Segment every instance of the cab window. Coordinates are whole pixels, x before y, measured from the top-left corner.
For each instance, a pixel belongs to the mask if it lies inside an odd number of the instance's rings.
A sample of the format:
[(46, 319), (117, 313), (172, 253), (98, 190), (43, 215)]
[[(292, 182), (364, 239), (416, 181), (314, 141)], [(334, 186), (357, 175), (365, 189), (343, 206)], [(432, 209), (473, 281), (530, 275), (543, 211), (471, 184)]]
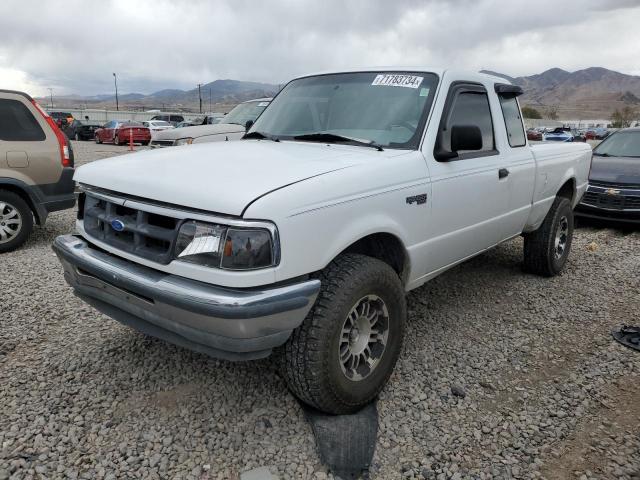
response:
[(507, 97), (500, 95), (499, 96), (500, 103), (504, 119), (509, 145), (512, 147), (523, 147), (526, 143), (526, 138), (517, 99), (513, 96)]
[[(446, 161), (495, 155), (499, 153), (495, 147), (494, 126), (487, 92), (482, 84), (461, 82), (453, 83), (449, 91), (439, 126), (439, 130), (434, 154), (436, 159)], [(480, 131), (481, 143), (480, 149), (452, 151), (451, 134), (453, 126), (460, 127), (476, 127)]]

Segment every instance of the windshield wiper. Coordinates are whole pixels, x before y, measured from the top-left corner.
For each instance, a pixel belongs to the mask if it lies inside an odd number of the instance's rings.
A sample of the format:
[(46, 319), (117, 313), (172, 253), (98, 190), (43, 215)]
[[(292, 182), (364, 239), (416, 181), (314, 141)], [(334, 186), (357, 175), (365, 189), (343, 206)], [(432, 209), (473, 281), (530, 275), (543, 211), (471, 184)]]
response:
[(379, 151), (383, 151), (383, 147), (372, 141), (365, 141), (353, 138), (326, 132), (319, 132), (310, 134), (298, 135), (293, 137), (294, 140), (335, 143), (350, 142), (360, 145), (374, 148)]
[(593, 155), (598, 156), (606, 157), (610, 157), (610, 154), (606, 153), (602, 153), (594, 152)]
[(261, 132), (257, 131), (247, 133), (241, 138), (246, 139), (267, 139), (276, 142), (280, 142), (279, 138), (275, 137), (271, 137)]

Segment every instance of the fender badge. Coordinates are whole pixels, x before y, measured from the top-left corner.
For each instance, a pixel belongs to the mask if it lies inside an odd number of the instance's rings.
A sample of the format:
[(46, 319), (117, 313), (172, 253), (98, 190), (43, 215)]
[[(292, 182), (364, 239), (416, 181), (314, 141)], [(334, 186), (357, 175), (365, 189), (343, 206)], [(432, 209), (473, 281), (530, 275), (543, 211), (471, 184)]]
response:
[(124, 223), (120, 220), (119, 219), (115, 219), (111, 221), (110, 226), (111, 224), (112, 229), (118, 232), (122, 232), (125, 228), (125, 227)]

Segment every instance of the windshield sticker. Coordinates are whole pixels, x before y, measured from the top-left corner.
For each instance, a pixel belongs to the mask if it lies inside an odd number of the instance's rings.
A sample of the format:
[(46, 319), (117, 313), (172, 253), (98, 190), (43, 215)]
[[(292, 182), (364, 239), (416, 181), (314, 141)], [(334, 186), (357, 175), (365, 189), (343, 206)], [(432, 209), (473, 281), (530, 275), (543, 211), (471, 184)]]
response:
[(258, 107), (265, 107), (270, 103), (265, 101), (266, 102), (260, 102), (258, 103)]
[(406, 87), (416, 89), (420, 86), (424, 78), (420, 76), (408, 75), (382, 74), (378, 74), (375, 78), (371, 85), (376, 86), (391, 86)]
[(420, 89), (419, 97), (424, 97), (428, 96), (430, 89), (428, 88), (424, 88), (424, 87)]

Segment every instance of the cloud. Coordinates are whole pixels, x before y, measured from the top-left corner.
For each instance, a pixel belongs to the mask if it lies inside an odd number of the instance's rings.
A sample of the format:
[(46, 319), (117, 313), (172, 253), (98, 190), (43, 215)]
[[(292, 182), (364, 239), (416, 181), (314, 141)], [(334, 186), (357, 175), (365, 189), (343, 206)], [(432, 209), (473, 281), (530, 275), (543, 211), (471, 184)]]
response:
[(194, 1), (158, 0), (106, 0), (96, 3), (79, 0), (66, 0), (62, 9), (58, 2), (19, 0), (0, 1), (0, 86), (30, 89), (35, 94), (44, 94), (49, 86), (59, 93), (95, 94), (112, 91), (112, 72), (118, 72), (120, 91), (149, 93), (163, 88), (193, 88), (197, 83), (226, 78), (281, 83), (300, 73), (367, 65), (433, 65), (476, 70), (486, 68), (516, 75), (537, 73), (553, 66), (570, 70), (590, 66), (601, 66), (629, 73), (640, 71), (636, 53), (640, 38), (637, 27), (640, 11), (637, 0), (567, 0), (563, 1), (435, 0), (322, 0), (274, 0), (266, 2), (243, 0)]

